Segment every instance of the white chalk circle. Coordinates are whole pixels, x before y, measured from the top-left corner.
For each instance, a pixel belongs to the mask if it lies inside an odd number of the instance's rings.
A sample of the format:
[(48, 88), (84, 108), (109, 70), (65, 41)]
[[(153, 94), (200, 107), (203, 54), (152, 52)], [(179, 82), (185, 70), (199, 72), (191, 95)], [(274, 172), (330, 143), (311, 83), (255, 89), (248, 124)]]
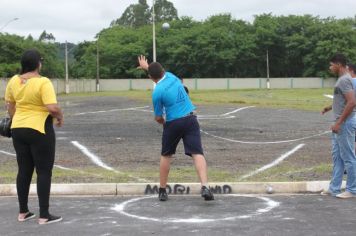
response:
[(230, 194), (227, 196), (236, 197), (249, 197), (256, 198), (261, 200), (265, 203), (266, 207), (260, 208), (253, 212), (245, 215), (239, 215), (213, 219), (195, 218), (183, 218), (185, 219), (176, 218), (164, 219), (151, 217), (141, 216), (129, 213), (124, 209), (131, 204), (145, 199), (151, 198), (155, 198), (158, 196), (149, 196), (131, 199), (124, 202), (120, 204), (116, 204), (115, 207), (111, 208), (113, 210), (123, 215), (133, 218), (141, 220), (151, 221), (165, 223), (205, 223), (219, 221), (227, 221), (239, 219), (247, 219), (266, 213), (279, 206), (281, 204), (266, 197), (261, 197), (244, 195), (236, 194)]

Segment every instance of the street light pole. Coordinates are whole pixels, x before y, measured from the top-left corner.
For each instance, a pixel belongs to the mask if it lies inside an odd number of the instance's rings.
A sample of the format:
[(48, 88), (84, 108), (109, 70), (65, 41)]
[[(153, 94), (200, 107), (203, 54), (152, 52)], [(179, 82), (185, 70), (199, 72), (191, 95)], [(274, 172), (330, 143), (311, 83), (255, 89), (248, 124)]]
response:
[(96, 49), (97, 53), (96, 58), (97, 71), (96, 80), (96, 92), (99, 92), (100, 90), (99, 77), (100, 79), (100, 71), (99, 56), (99, 40), (100, 36), (98, 36), (98, 39), (96, 43)]
[(15, 17), (17, 18), (14, 18), (5, 23), (0, 29), (0, 32), (8, 25), (12, 22), (17, 20), (20, 18)]
[(155, 0), (153, 0), (152, 13), (152, 25), (153, 23), (152, 27), (153, 41), (153, 62), (156, 62), (156, 40), (155, 23), (155, 7), (154, 9), (155, 4)]
[(69, 94), (69, 78), (68, 73), (69, 75), (68, 70), (68, 52), (67, 41), (65, 41), (65, 93), (68, 94)]
[(267, 89), (270, 89), (270, 85), (269, 72), (269, 52), (267, 48), (266, 58), (266, 62), (267, 66), (266, 64), (267, 68)]

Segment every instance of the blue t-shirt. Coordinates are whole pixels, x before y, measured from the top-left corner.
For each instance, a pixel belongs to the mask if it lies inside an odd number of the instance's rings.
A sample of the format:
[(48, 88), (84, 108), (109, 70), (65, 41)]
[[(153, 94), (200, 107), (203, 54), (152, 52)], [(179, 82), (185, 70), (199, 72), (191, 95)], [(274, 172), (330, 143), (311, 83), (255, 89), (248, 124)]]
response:
[(193, 111), (195, 108), (185, 90), (183, 85), (179, 79), (172, 73), (166, 72), (163, 78), (157, 83), (152, 95), (152, 99), (154, 110), (155, 116), (163, 116), (164, 110), (166, 114), (166, 121), (171, 121), (183, 117)]
[(352, 79), (353, 87), (356, 93), (356, 77), (355, 77), (353, 78)]

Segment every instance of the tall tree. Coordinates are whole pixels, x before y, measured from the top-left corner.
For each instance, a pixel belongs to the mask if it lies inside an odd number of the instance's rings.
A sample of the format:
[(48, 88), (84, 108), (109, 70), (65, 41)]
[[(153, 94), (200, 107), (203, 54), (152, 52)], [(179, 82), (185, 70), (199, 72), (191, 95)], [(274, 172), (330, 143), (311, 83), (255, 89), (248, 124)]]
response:
[(10, 77), (19, 72), (20, 68), (20, 63), (21, 56), (25, 50), (32, 48), (36, 48), (40, 52), (44, 59), (44, 61), (41, 73), (45, 76), (53, 78), (63, 78), (64, 72), (64, 63), (61, 62), (58, 57), (58, 49), (56, 45), (51, 43), (50, 44), (39, 41), (32, 40), (26, 39), (22, 37), (14, 35), (4, 35), (0, 34), (0, 77)]
[(54, 43), (55, 42), (55, 38), (52, 33), (47, 33), (46, 30), (44, 30), (39, 37), (39, 41), (44, 42), (50, 42)]
[(176, 20), (178, 19), (178, 15), (177, 10), (174, 6), (173, 3), (166, 0), (156, 0), (155, 3), (155, 21), (160, 22), (164, 22), (169, 21)]
[[(124, 12), (119, 19), (115, 20), (111, 22), (111, 26), (119, 25), (121, 26), (137, 28), (152, 23), (152, 11), (153, 9), (149, 7), (146, 0), (139, 0), (138, 4), (131, 4)], [(160, 22), (176, 20), (178, 19), (177, 11), (172, 2), (165, 0), (156, 0), (154, 5), (155, 9), (155, 21)]]
[(147, 0), (139, 0), (139, 4), (132, 4), (127, 8), (126, 9), (120, 18), (116, 20), (111, 23), (111, 26), (118, 25), (129, 27), (132, 27), (136, 28), (147, 24), (150, 22), (150, 12), (149, 7), (146, 1)]

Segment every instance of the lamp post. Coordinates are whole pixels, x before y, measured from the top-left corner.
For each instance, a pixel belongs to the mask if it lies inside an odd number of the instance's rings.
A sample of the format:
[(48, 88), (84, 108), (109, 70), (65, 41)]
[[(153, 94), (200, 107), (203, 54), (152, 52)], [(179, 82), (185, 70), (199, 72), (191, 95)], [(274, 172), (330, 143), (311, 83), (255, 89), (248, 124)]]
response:
[(156, 62), (156, 40), (155, 23), (155, 7), (154, 9), (155, 4), (155, 0), (153, 0), (152, 11), (152, 31), (153, 37), (152, 35), (153, 39), (153, 62)]
[(99, 81), (100, 75), (100, 71), (99, 56), (99, 41), (100, 35), (99, 33), (98, 38), (96, 44), (96, 54), (97, 52), (96, 59), (97, 70), (96, 79), (96, 88), (95, 86), (96, 90), (94, 91), (99, 92), (100, 90), (100, 85)]
[(267, 69), (266, 67), (267, 73), (267, 82), (266, 80), (267, 85), (267, 89), (270, 89), (270, 85), (269, 70), (269, 52), (267, 48), (266, 57), (266, 62), (267, 66), (266, 64)]
[[(153, 47), (153, 62), (155, 62), (157, 61), (156, 46), (156, 33), (155, 16), (155, 0), (152, 0), (152, 32), (153, 43), (152, 41)], [(169, 22), (168, 24), (167, 22), (162, 25), (163, 30), (167, 31), (170, 27)]]
[(69, 83), (68, 68), (68, 54), (67, 41), (65, 41), (65, 93), (68, 94), (69, 94)]
[(20, 18), (15, 17), (17, 18), (14, 18), (5, 23), (0, 29), (0, 32), (8, 25), (12, 22), (17, 20)]

